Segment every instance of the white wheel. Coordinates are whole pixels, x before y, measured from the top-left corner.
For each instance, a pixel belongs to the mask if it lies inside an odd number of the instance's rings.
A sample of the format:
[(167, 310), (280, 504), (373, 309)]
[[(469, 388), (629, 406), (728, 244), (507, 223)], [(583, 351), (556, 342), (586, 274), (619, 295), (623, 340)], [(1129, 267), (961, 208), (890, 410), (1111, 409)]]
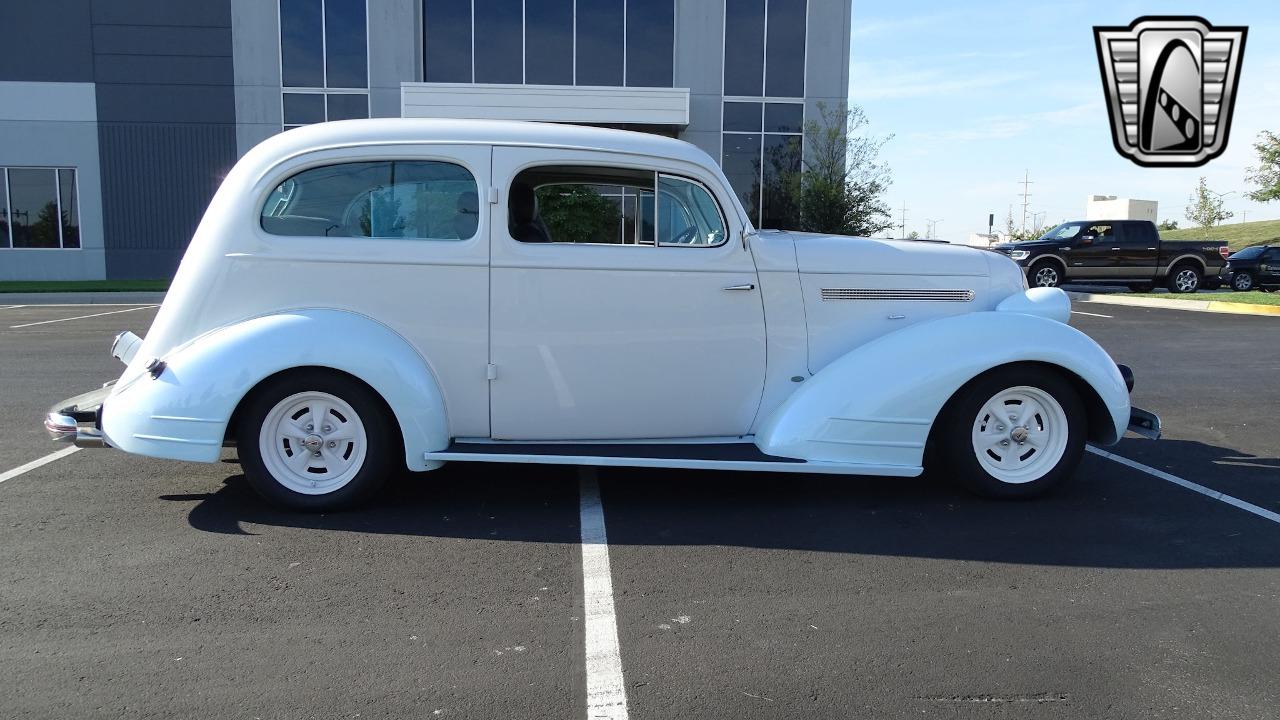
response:
[(1016, 386), (998, 392), (982, 405), (973, 423), (971, 439), (973, 451), (981, 468), (1002, 483), (1020, 484), (1037, 480), (1056, 467), (1066, 451), (1069, 434), (1068, 418), (1062, 406), (1053, 396), (1038, 388), (1027, 386)]
[(306, 391), (288, 396), (276, 403), (268, 413), (259, 430), (258, 447), (262, 461), (270, 475), (284, 488), (305, 495), (322, 495), (331, 493), (347, 485), (363, 467), (369, 444), (365, 426), (357, 412), (344, 400), (326, 392)]

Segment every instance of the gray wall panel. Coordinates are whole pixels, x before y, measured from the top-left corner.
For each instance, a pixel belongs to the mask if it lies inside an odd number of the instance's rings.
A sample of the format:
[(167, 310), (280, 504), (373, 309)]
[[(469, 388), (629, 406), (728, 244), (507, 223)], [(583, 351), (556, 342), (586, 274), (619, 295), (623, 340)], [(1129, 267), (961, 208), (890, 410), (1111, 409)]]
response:
[(231, 0), (233, 41), (235, 110), (237, 125), (237, 151), (241, 156), (258, 143), (281, 130), (282, 123), (279, 20), (276, 3), (259, 0)]
[(231, 45), (231, 29), (227, 27), (188, 27), (133, 25), (98, 25), (93, 28), (93, 52), (101, 54), (227, 56)]
[(128, 121), (141, 123), (224, 122), (232, 125), (235, 121), (234, 92), (230, 85), (155, 85), (139, 84), (117, 85), (97, 84), (97, 95), (99, 118), (104, 121)]
[(0, 18), (4, 31), (0, 46), (0, 81), (59, 82), (91, 82), (93, 66), (89, 0), (20, 0), (3, 3)]
[[(92, 21), (96, 24), (141, 25), (167, 25), (181, 27), (195, 27), (202, 26), (227, 27), (231, 24), (229, 3), (223, 0), (92, 0)], [(270, 0), (259, 0), (264, 4), (276, 5)]]
[(231, 86), (233, 75), (230, 56), (166, 56), (162, 57), (149, 55), (105, 55), (100, 53), (95, 55), (95, 83), (154, 85), (206, 85)]
[(235, 126), (220, 124), (101, 123), (100, 127), (102, 182), (107, 199), (103, 214), (107, 253), (107, 276), (113, 278), (156, 278), (171, 276), (224, 173), (236, 160)]

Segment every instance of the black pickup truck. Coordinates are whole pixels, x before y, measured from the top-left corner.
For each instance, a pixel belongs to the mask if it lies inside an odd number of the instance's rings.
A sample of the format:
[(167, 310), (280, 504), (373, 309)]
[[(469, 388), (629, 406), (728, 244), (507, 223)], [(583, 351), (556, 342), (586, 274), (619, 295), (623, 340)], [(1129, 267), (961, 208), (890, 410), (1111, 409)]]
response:
[(1148, 291), (1160, 283), (1175, 293), (1195, 292), (1202, 287), (1218, 287), (1228, 251), (1227, 244), (1211, 241), (1162, 241), (1153, 222), (1136, 220), (1089, 220), (1064, 223), (1050, 230), (1038, 239), (997, 245), (991, 249), (1009, 256), (1023, 267), (1032, 286), (1054, 287), (1064, 283), (1093, 283), (1126, 285), (1136, 291)]

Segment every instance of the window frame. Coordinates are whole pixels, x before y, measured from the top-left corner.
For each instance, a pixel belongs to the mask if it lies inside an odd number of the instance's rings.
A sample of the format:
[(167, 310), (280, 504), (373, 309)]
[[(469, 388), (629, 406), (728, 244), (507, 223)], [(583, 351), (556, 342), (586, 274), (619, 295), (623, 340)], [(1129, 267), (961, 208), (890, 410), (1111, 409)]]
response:
[(284, 99), (287, 94), (325, 95), (323, 104), (324, 118), (321, 122), (329, 121), (328, 95), (361, 95), (365, 96), (366, 118), (372, 117), (371, 106), (371, 76), (369, 30), (369, 0), (362, 0), (365, 13), (365, 88), (329, 87), (328, 82), (328, 74), (327, 15), (325, 5), (329, 0), (317, 0), (320, 4), (321, 33), (320, 33), (322, 70), (321, 77), (323, 85), (318, 87), (290, 86), (284, 84), (283, 39), (282, 40), (283, 14), (280, 0), (276, 0), (279, 78), (281, 88), (280, 107), (282, 132), (315, 123), (287, 123), (285, 115), (285, 103)]
[[(551, 167), (593, 167), (646, 172), (653, 174), (654, 210), (654, 243), (595, 243), (552, 240), (548, 242), (524, 242), (511, 237), (509, 230), (505, 231), (508, 238), (521, 247), (556, 246), (572, 246), (634, 248), (642, 247), (665, 248), (693, 247), (710, 249), (724, 247), (728, 242), (733, 230), (720, 200), (708, 184), (692, 176), (648, 167), (630, 167), (620, 164), (576, 162), (541, 162), (527, 165), (519, 168), (506, 183), (503, 205), (509, 218), (509, 202), (511, 188), (519, 177), (527, 171)], [(724, 239), (715, 244), (662, 243), (658, 239), (658, 222), (660, 207), (659, 180), (662, 176), (689, 182), (700, 187), (713, 202), (725, 231)], [(561, 185), (599, 185), (603, 183), (575, 182), (565, 182)]]
[[(4, 188), (5, 192), (3, 220), (5, 224), (5, 232), (0, 245), (0, 250), (35, 251), (78, 251), (84, 249), (83, 226), (79, 208), (82, 203), (82, 196), (80, 188), (80, 174), (77, 166), (37, 166), (0, 166), (0, 173), (4, 178)], [(10, 169), (27, 170), (43, 170), (52, 173), (54, 177), (54, 191), (58, 217), (58, 247), (15, 247), (13, 232), (12, 184), (9, 175)], [(72, 172), (76, 206), (76, 226), (80, 236), (79, 246), (67, 247), (64, 235), (64, 226), (62, 222), (62, 189), (60, 171), (68, 170)]]
[[(263, 175), (263, 187), (254, 196), (255, 230), (273, 241), (317, 240), (331, 242), (358, 241), (344, 245), (358, 248), (368, 243), (393, 243), (401, 247), (422, 247), (441, 246), (462, 247), (478, 242), (482, 237), (486, 224), (485, 204), (482, 193), (482, 184), (476, 168), (458, 158), (439, 156), (386, 155), (354, 156), (345, 154), (335, 157), (315, 157), (306, 162), (286, 168), (281, 165), (275, 166), (269, 175)], [(300, 175), (316, 169), (350, 164), (379, 163), (393, 163), (398, 162), (439, 163), (452, 165), (467, 171), (475, 188), (478, 206), (476, 228), (468, 238), (443, 238), (334, 235), (288, 235), (270, 232), (263, 224), (265, 208), (277, 188)]]
[[(803, 98), (785, 98), (734, 96), (723, 96), (721, 100), (721, 116), (720, 149), (718, 163), (723, 169), (724, 161), (725, 135), (756, 135), (760, 137), (760, 146), (759, 159), (760, 171), (756, 181), (760, 190), (755, 208), (748, 210), (749, 219), (755, 224), (763, 222), (765, 156), (766, 136), (797, 137), (800, 141), (800, 156), (802, 173), (805, 148), (804, 126), (807, 121), (807, 101)], [(724, 130), (724, 104), (731, 103), (758, 103), (760, 107), (760, 131)], [(797, 105), (801, 107), (800, 132), (786, 133), (765, 131), (765, 119), (767, 108), (769, 104), (782, 104)]]

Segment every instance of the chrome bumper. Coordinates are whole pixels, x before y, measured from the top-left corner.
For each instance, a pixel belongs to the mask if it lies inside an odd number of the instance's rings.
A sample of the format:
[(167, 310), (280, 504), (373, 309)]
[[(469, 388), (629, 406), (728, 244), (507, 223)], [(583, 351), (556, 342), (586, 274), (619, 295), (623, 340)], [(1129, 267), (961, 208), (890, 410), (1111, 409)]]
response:
[(1137, 408), (1132, 408), (1128, 427), (1129, 431), (1152, 440), (1158, 440), (1161, 436), (1161, 423), (1159, 417), (1153, 413)]
[(100, 388), (62, 401), (49, 411), (44, 420), (44, 426), (53, 441), (72, 443), (79, 448), (98, 448), (109, 447), (101, 430), (101, 417), (103, 402), (110, 393), (112, 382)]

